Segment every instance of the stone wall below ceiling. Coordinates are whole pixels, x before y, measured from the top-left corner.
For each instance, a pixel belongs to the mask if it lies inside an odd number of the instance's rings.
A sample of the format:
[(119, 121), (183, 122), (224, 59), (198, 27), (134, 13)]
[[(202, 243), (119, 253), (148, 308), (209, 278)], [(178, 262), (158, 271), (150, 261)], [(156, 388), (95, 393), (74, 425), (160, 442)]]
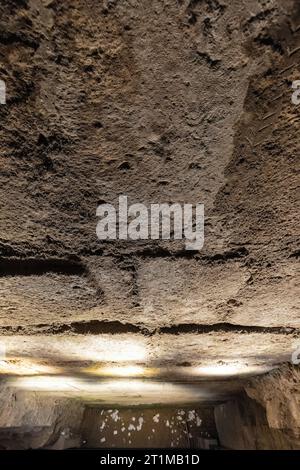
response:
[(215, 414), (216, 424), (221, 445), (226, 448), (243, 450), (247, 449), (251, 450), (260, 449), (258, 450), (300, 449), (300, 396), (299, 377), (300, 369), (286, 365), (280, 370), (273, 371), (260, 378), (253, 379), (245, 388), (245, 393), (236, 399), (219, 405), (215, 407)]

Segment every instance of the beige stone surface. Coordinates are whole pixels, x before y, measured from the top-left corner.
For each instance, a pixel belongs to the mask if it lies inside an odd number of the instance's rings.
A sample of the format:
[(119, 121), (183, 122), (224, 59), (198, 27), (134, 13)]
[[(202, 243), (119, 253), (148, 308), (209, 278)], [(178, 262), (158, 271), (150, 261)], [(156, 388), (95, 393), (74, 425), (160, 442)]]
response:
[[(299, 107), (291, 103), (291, 82), (299, 79), (300, 12), (298, 0), (129, 0), (77, 0), (66, 2), (42, 0), (2, 1), (0, 7), (0, 76), (7, 84), (7, 104), (0, 107), (0, 378), (4, 395), (28, 393), (28, 407), (43, 408), (35, 394), (37, 388), (53, 400), (40, 415), (54, 427), (60, 408), (53, 403), (59, 398), (109, 402), (153, 402), (222, 400), (242, 391), (246, 380), (290, 360), (292, 352), (298, 347), (300, 331), (298, 258), (299, 254)], [(186, 251), (184, 240), (97, 240), (97, 205), (105, 203), (117, 205), (119, 195), (127, 195), (129, 203), (205, 204), (205, 241), (201, 251)], [(287, 393), (291, 398), (291, 408), (280, 416), (285, 380), (278, 380), (278, 390), (268, 378), (265, 390), (247, 391), (266, 408), (269, 426), (276, 428), (298, 419), (291, 384), (298, 376), (288, 378)], [(142, 369), (141, 380), (128, 389), (107, 383), (105, 367)], [(21, 406), (13, 413), (10, 407), (4, 409), (3, 422), (13, 423), (23, 411)], [(66, 445), (60, 437), (49, 444), (47, 430), (37, 445)], [(273, 390), (279, 403), (270, 408)]]

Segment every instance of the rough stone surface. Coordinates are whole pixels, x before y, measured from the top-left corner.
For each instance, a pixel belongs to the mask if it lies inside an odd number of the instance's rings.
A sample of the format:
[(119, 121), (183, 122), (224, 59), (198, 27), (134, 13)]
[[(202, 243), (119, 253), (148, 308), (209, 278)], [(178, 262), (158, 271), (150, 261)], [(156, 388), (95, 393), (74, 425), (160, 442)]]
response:
[[(7, 84), (7, 105), (1, 107), (2, 178), (1, 243), (3, 276), (1, 280), (1, 325), (21, 327), (47, 323), (97, 320), (139, 324), (150, 328), (185, 323), (212, 324), (225, 321), (242, 325), (299, 327), (295, 289), (296, 227), (295, 223), (297, 200), (296, 155), (299, 144), (297, 107), (291, 105), (289, 84), (297, 72), (289, 66), (296, 64), (299, 53), (290, 54), (300, 42), (298, 2), (273, 0), (219, 1), (76, 1), (69, 4), (53, 1), (25, 0), (21, 2), (1, 2), (2, 31), (0, 41), (1, 73)], [(96, 206), (101, 202), (116, 203), (119, 194), (127, 194), (130, 202), (156, 202), (205, 203), (207, 240), (201, 253), (187, 253), (182, 242), (100, 242), (96, 236)]]
[(300, 449), (300, 426), (299, 403), (300, 398), (299, 377), (299, 368), (286, 365), (281, 370), (273, 371), (262, 377), (254, 379), (244, 388), (246, 392), (236, 399), (217, 406), (215, 412), (216, 424), (221, 445), (227, 448), (240, 449)]
[[(176, 381), (182, 368), (189, 381), (197, 381), (191, 369), (205, 367), (202, 378), (221, 366), (234, 368), (236, 379), (208, 386), (210, 400), (228, 397), (244, 388), (240, 375), (255, 374), (289, 360), (298, 343), (300, 324), (297, 267), (298, 250), (297, 209), (299, 201), (299, 108), (291, 103), (291, 81), (299, 79), (300, 13), (299, 0), (75, 0), (67, 3), (56, 0), (2, 0), (0, 7), (0, 79), (7, 83), (7, 104), (0, 106), (0, 347), (3, 387), (8, 387), (7, 380), (24, 378), (21, 370), (38, 369), (43, 377), (53, 367), (62, 380), (67, 372), (90, 388), (96, 377), (82, 372), (82, 368), (137, 364), (157, 369), (157, 375)], [(96, 236), (96, 207), (103, 202), (117, 205), (119, 195), (128, 195), (128, 203), (205, 203), (205, 242), (201, 252), (186, 251), (184, 241), (99, 241)], [(262, 425), (278, 430), (298, 428), (295, 397), (291, 399), (291, 408), (281, 412), (283, 388), (292, 396), (291, 382), (298, 381), (297, 372), (284, 372), (286, 378), (278, 379), (278, 391), (270, 377), (245, 390), (266, 409), (266, 417), (252, 406)], [(36, 440), (36, 447), (49, 444), (48, 428)], [(25, 434), (29, 425), (40, 429), (44, 422), (28, 423), (22, 418)], [(22, 408), (17, 408), (10, 426), (14, 427)], [(53, 401), (49, 404), (49, 416), (58, 413)], [(187, 388), (182, 388), (173, 395), (184, 399)], [(10, 415), (5, 407), (2, 422), (10, 423)], [(74, 393), (78, 399), (86, 394), (84, 388)], [(275, 407), (268, 403), (276, 389)], [(200, 400), (199, 392), (186, 395)], [(64, 447), (63, 437), (55, 445)], [(18, 394), (25, 393), (22, 387), (16, 388)]]
[(0, 402), (1, 413), (0, 414), (0, 448), (5, 449), (17, 449), (40, 448), (52, 446), (61, 436), (65, 436), (68, 441), (67, 447), (75, 447), (80, 445), (80, 440), (79, 429), (83, 416), (84, 408), (82, 404), (71, 399), (53, 397), (42, 395), (36, 392), (30, 392), (9, 387), (1, 387)]
[(246, 387), (246, 392), (250, 398), (254, 399), (264, 407), (266, 411), (266, 416), (270, 427), (274, 429), (282, 429), (288, 431), (291, 436), (299, 439), (300, 435), (300, 392), (299, 377), (300, 371), (298, 367), (285, 366), (279, 370), (275, 371), (260, 379), (253, 379), (250, 385)]

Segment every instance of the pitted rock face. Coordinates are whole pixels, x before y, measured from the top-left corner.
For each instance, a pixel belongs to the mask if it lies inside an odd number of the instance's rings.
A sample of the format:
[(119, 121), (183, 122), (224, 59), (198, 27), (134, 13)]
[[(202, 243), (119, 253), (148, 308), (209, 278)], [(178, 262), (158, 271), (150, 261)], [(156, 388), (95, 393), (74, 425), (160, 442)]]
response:
[[(128, 343), (144, 352), (124, 359), (154, 368), (184, 367), (191, 380), (189, 367), (216, 367), (229, 361), (256, 372), (290, 359), (300, 333), (299, 304), (297, 298), (297, 207), (299, 188), (296, 159), (299, 151), (299, 107), (292, 103), (292, 81), (299, 79), (300, 12), (298, 1), (264, 0), (168, 0), (94, 1), (5, 0), (1, 2), (0, 77), (6, 84), (6, 105), (0, 105), (1, 174), (0, 265), (0, 330), (8, 355), (45, 360), (44, 365), (67, 368), (95, 360), (102, 366), (115, 361), (114, 351)], [(201, 251), (186, 251), (184, 240), (99, 240), (96, 235), (98, 204), (117, 204), (120, 195), (127, 195), (129, 203), (205, 204), (205, 239)], [(97, 341), (107, 346), (114, 358), (98, 359), (92, 352)], [(241, 383), (229, 383), (224, 393), (235, 392)], [(219, 383), (210, 395), (219, 398)], [(75, 350), (84, 356), (74, 358)]]

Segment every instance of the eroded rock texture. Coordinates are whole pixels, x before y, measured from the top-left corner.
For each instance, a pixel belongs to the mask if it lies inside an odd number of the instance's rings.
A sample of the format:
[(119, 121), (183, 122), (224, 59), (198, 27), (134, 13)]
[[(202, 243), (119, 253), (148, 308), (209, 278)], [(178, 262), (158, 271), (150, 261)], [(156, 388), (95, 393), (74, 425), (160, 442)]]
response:
[[(299, 7), (294, 1), (166, 1), (162, 2), (86, 1), (65, 2), (25, 0), (21, 2), (1, 2), (1, 73), (7, 83), (8, 95), (7, 106), (1, 106), (2, 179), (1, 244), (2, 249), (1, 326), (33, 328), (37, 324), (69, 323), (75, 319), (84, 322), (92, 320), (132, 323), (149, 328), (185, 323), (208, 324), (223, 322), (246, 325), (299, 327), (295, 296), (296, 216), (297, 183), (295, 170), (299, 137), (297, 131), (299, 110), (291, 104), (290, 81), (297, 76), (299, 33)], [(100, 242), (95, 235), (97, 204), (103, 201), (116, 204), (119, 193), (128, 195), (129, 202), (157, 202), (204, 203), (206, 214), (206, 238), (203, 250), (197, 254), (186, 253), (182, 242)]]
[[(0, 331), (6, 363), (1, 365), (3, 379), (19, 374), (27, 360), (35, 371), (54, 366), (57, 374), (82, 376), (82, 368), (123, 363), (167, 369), (172, 381), (172, 367), (191, 368), (205, 365), (207, 376), (215, 366), (232, 363), (239, 375), (245, 368), (257, 372), (289, 360), (299, 343), (300, 325), (297, 271), (297, 204), (299, 200), (299, 107), (291, 103), (291, 81), (299, 79), (300, 13), (298, 0), (71, 0), (0, 0), (0, 78), (7, 83), (7, 104), (0, 106), (1, 177), (0, 194)], [(128, 203), (205, 203), (205, 243), (200, 252), (186, 251), (184, 241), (99, 241), (96, 236), (96, 207), (104, 202), (116, 205), (120, 194), (128, 196)], [(268, 426), (284, 429), (257, 387), (246, 392), (267, 409)], [(239, 381), (224, 384), (222, 398), (244, 388)], [(209, 399), (217, 399), (221, 390), (218, 384)], [(47, 445), (47, 436), (37, 445)], [(295, 420), (292, 411), (286, 421)], [(128, 354), (128, 343), (135, 353)]]
[(246, 393), (234, 401), (230, 401), (215, 408), (215, 415), (219, 438), (222, 445), (228, 448), (237, 449), (300, 449), (299, 433), (300, 429), (299, 408), (300, 391), (299, 384), (299, 368), (294, 368), (285, 365), (282, 370), (270, 373), (263, 377), (253, 380), (245, 389)]
[(295, 368), (285, 366), (280, 370), (274, 371), (263, 378), (253, 380), (246, 388), (246, 392), (250, 398), (254, 399), (264, 407), (266, 411), (266, 416), (270, 427), (274, 429), (285, 430), (293, 437), (299, 439), (300, 433), (300, 426), (299, 405), (300, 395), (299, 374), (300, 372), (299, 367)]
[(9, 387), (2, 387), (0, 398), (1, 407), (0, 420), (0, 449), (24, 449), (50, 447), (56, 444), (59, 449), (59, 442), (62, 440), (68, 441), (66, 447), (77, 447), (81, 445), (80, 426), (83, 418), (84, 408), (80, 402), (64, 398), (51, 397), (34, 392), (29, 392), (21, 390), (16, 390)]

